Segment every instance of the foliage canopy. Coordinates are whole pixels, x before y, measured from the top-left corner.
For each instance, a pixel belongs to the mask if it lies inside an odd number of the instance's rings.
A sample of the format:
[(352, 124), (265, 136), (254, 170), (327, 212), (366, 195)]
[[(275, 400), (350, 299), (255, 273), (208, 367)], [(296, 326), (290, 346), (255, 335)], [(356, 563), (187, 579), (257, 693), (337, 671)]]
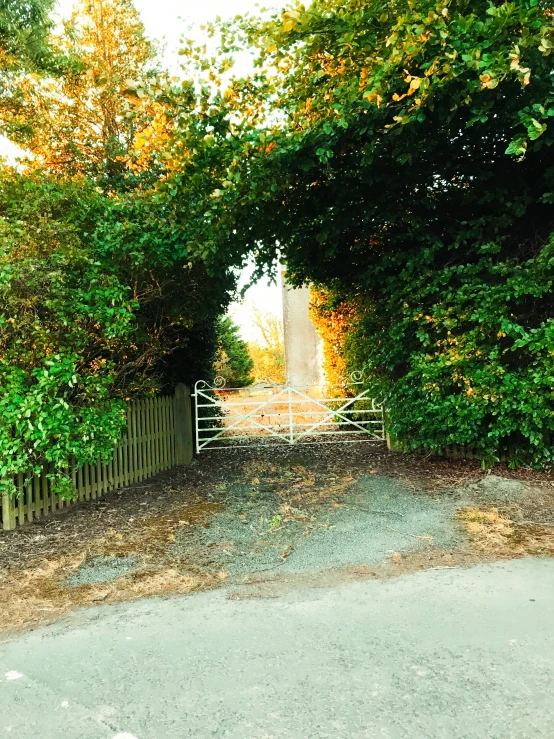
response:
[[(212, 58), (189, 42), (183, 50), (185, 80), (175, 80), (158, 67), (131, 0), (84, 0), (79, 20), (67, 25), (61, 38), (49, 38), (48, 0), (9, 1), (0, 13), (1, 124), (34, 158), (19, 172), (3, 170), (0, 185), (0, 476), (53, 464), (57, 477), (72, 458), (78, 463), (109, 452), (122, 426), (125, 399), (206, 373), (219, 345), (237, 363), (235, 375), (246, 382), (253, 369), (230, 324), (218, 323), (234, 287), (233, 269), (254, 253), (260, 272), (272, 270), (279, 254), (293, 284), (313, 283), (323, 298), (317, 311), (324, 323), (340, 318), (340, 340), (349, 369), (365, 369), (374, 393), (386, 401), (391, 432), (408, 447), (439, 451), (449, 444), (468, 444), (489, 462), (509, 449), (516, 460), (551, 463), (554, 422), (554, 168), (553, 5), (546, 0), (313, 0), (308, 9), (298, 2), (279, 14), (241, 17), (210, 27), (221, 36), (221, 54)], [(248, 78), (223, 82), (237, 50), (255, 51), (255, 69)], [(47, 45), (66, 65), (53, 74), (45, 61)], [(13, 19), (29, 10), (20, 26)]]
[(415, 3), (410, 0), (315, 0), (307, 9), (299, 3), (265, 21), (248, 16), (212, 29), (222, 33), (223, 50), (257, 47), (257, 69), (248, 80), (236, 80), (223, 99), (230, 133), (222, 143), (221, 168), (215, 171), (210, 211), (219, 228), (219, 251), (231, 255), (241, 246), (258, 254), (259, 263), (271, 263), (279, 243), (291, 280), (321, 284), (340, 302), (359, 305), (359, 315), (348, 342), (348, 355), (357, 368), (366, 367), (376, 392), (388, 402), (391, 432), (410, 446), (438, 451), (452, 443), (467, 444), (491, 461), (509, 447), (518, 459), (551, 462), (554, 423), (553, 242), (554, 171), (552, 163), (554, 104), (551, 52), (554, 42), (552, 4), (543, 0), (425, 0)]
[(50, 16), (55, 0), (3, 0), (0, 6), (0, 68), (3, 73), (20, 65), (42, 68), (50, 54), (49, 45), (49, 33), (53, 25)]
[[(176, 382), (191, 382), (211, 371), (217, 344), (217, 321), (229, 303), (236, 277), (224, 266), (210, 276), (200, 256), (188, 244), (198, 234), (186, 201), (194, 201), (195, 179), (181, 175), (183, 204), (171, 203), (166, 160), (154, 146), (142, 157), (139, 134), (163, 114), (163, 73), (151, 78), (153, 51), (131, 2), (116, 3), (111, 0), (85, 0), (78, 20), (66, 26), (62, 38), (49, 38), (53, 49), (72, 61), (54, 76), (49, 69), (15, 70), (6, 77), (9, 92), (3, 100), (2, 129), (33, 155), (17, 169), (3, 168), (0, 174), (0, 478), (8, 483), (17, 472), (49, 470), (58, 492), (71, 494), (67, 468), (110, 456), (124, 427), (126, 402), (134, 396), (172, 390)], [(175, 91), (183, 124), (182, 135), (192, 147), (206, 131), (189, 114), (194, 104), (187, 83)], [(142, 88), (152, 81), (151, 94)]]

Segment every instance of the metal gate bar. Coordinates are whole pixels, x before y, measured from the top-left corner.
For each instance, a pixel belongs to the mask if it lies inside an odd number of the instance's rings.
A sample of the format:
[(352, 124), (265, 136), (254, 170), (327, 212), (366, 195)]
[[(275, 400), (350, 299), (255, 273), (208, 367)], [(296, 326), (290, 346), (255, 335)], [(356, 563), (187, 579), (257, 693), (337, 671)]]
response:
[[(266, 444), (269, 440), (286, 445), (324, 443), (352, 443), (362, 441), (384, 441), (385, 435), (383, 407), (370, 397), (366, 389), (350, 397), (329, 398), (321, 386), (315, 384), (302, 386), (265, 384), (247, 388), (226, 388), (223, 380), (219, 377), (213, 384), (203, 381), (197, 382), (193, 396), (195, 400), (195, 412), (196, 448), (197, 452), (215, 449), (251, 447), (257, 445)], [(361, 381), (355, 380), (350, 384), (354, 392), (362, 387)], [(242, 442), (247, 439), (251, 441), (247, 444)]]

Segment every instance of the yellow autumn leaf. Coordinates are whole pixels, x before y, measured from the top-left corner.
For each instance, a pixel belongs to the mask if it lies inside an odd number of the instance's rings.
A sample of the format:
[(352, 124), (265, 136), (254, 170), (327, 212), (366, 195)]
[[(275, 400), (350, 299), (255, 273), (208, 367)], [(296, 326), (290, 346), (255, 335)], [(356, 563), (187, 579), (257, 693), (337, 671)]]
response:
[(288, 32), (294, 29), (294, 28), (298, 23), (300, 19), (300, 12), (292, 10), (286, 12), (282, 14), (283, 23), (285, 32)]
[(134, 147), (135, 145), (135, 151), (139, 151), (147, 144), (148, 140), (148, 136), (143, 133), (139, 134), (136, 135)]

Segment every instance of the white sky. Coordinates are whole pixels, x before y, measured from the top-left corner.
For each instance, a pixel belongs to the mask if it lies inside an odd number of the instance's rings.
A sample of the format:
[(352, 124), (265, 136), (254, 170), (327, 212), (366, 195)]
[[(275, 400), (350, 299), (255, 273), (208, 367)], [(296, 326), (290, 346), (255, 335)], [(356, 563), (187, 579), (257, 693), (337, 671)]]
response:
[[(283, 315), (281, 278), (279, 273), (274, 284), (270, 284), (267, 279), (261, 280), (252, 286), (247, 292), (243, 301), (232, 303), (229, 313), (240, 327), (243, 338), (248, 341), (260, 341), (259, 331), (252, 323), (251, 317), (253, 307), (257, 307), (262, 313), (272, 313), (282, 319)], [(239, 289), (247, 284), (251, 276), (253, 269), (251, 266), (244, 270), (239, 286)]]
[[(255, 11), (260, 0), (134, 0), (135, 5), (141, 14), (149, 36), (160, 41), (165, 38), (169, 45), (177, 46), (182, 30), (192, 23), (199, 25), (214, 19), (218, 14), (223, 18), (229, 18), (248, 11)], [(69, 14), (74, 4), (74, 0), (58, 0), (58, 11), (63, 17)], [(270, 6), (274, 3), (269, 0), (266, 5)]]
[[(250, 11), (255, 12), (259, 4), (258, 0), (134, 0), (135, 5), (141, 14), (148, 36), (164, 44), (166, 48), (167, 59), (169, 63), (173, 62), (182, 36), (201, 39), (203, 35), (199, 26), (217, 17), (228, 18)], [(282, 318), (282, 305), (280, 285), (278, 279), (276, 284), (268, 286), (267, 281), (260, 281), (250, 289), (241, 303), (235, 303), (231, 306), (230, 313), (241, 329), (241, 333), (246, 340), (253, 341), (258, 338), (258, 333), (251, 321), (252, 306), (256, 305), (262, 312), (270, 312)], [(58, 12), (63, 18), (70, 14), (75, 0), (58, 0)], [(268, 0), (261, 6), (286, 5), (286, 0)], [(248, 270), (243, 279), (243, 284), (248, 281)], [(190, 30), (191, 23), (195, 29)]]

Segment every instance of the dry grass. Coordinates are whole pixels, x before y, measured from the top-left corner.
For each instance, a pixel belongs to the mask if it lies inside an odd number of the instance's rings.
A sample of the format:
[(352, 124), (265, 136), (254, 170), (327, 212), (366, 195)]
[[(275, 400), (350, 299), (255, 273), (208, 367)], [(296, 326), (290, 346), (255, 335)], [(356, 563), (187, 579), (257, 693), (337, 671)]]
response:
[[(87, 545), (64, 555), (52, 555), (31, 567), (15, 572), (11, 570), (0, 571), (0, 630), (10, 632), (55, 619), (78, 608), (103, 603), (112, 603), (168, 594), (182, 594), (219, 585), (225, 578), (224, 573), (200, 574), (180, 573), (176, 568), (161, 563), (159, 559), (175, 539), (174, 531), (185, 526), (200, 525), (221, 506), (217, 504), (202, 502), (181, 507), (165, 514), (139, 521), (123, 532), (111, 528), (104, 536), (91, 540)], [(90, 555), (118, 557), (137, 555), (142, 559), (143, 567), (137, 571), (108, 582), (69, 587), (65, 583), (68, 576), (82, 566)]]
[(147, 560), (165, 553), (168, 547), (175, 539), (175, 532), (185, 527), (204, 524), (207, 519), (221, 509), (221, 504), (202, 501), (197, 501), (159, 515), (135, 521), (133, 526), (122, 532), (115, 529), (110, 529), (105, 536), (92, 541), (89, 550), (95, 554), (110, 556), (125, 556), (137, 554)]
[(554, 529), (538, 524), (519, 524), (499, 512), (498, 508), (482, 508), (471, 506), (461, 509), (458, 513), (458, 517), (471, 537), (472, 546), (482, 552), (500, 557), (532, 555), (541, 556), (554, 556)]
[(64, 557), (44, 563), (42, 567), (26, 570), (0, 582), (0, 602), (2, 602), (1, 623), (3, 631), (16, 631), (46, 621), (51, 621), (80, 607), (134, 600), (139, 598), (173, 594), (183, 594), (216, 586), (225, 579), (225, 574), (194, 576), (184, 575), (169, 567), (142, 570), (107, 583), (95, 583), (67, 589), (64, 584), (65, 578), (81, 566), (85, 560), (85, 555), (81, 554), (74, 557)]
[(512, 548), (511, 544), (514, 531), (511, 520), (501, 516), (497, 508), (486, 509), (471, 506), (461, 509), (458, 513), (458, 517), (463, 523), (472, 540), (474, 546), (482, 551), (493, 550), (497, 551)]

